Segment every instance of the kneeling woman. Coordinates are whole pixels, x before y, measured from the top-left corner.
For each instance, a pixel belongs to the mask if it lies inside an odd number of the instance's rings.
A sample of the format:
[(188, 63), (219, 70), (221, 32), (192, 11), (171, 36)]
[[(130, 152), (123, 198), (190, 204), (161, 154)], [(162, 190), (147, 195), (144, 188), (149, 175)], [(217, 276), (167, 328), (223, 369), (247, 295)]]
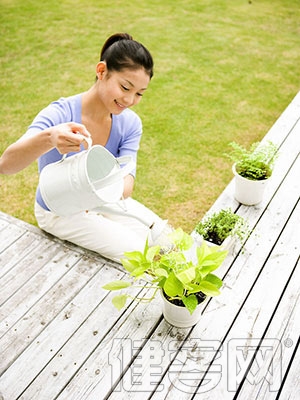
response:
[[(150, 53), (142, 44), (136, 41), (128, 34), (122, 33), (109, 37), (102, 48), (100, 60), (96, 67), (96, 81), (87, 91), (70, 97), (60, 99), (52, 103), (38, 114), (27, 131), (21, 138), (6, 149), (0, 160), (0, 174), (13, 174), (25, 168), (38, 158), (39, 172), (47, 165), (60, 160), (63, 154), (70, 156), (85, 149), (85, 139), (90, 137), (94, 145), (102, 145), (116, 157), (130, 156), (136, 161), (142, 130), (141, 119), (130, 108), (139, 103), (153, 75), (153, 61)], [(124, 203), (128, 212), (121, 215), (114, 210), (115, 205), (103, 212), (96, 211), (82, 212), (66, 217), (59, 216), (49, 210), (38, 187), (36, 195), (35, 215), (40, 228), (58, 237), (99, 253), (108, 258), (119, 261), (126, 251), (142, 250), (149, 235), (149, 226), (141, 221), (153, 221), (158, 226), (163, 226), (161, 219), (149, 209), (131, 197), (134, 186), (135, 169), (124, 178)]]

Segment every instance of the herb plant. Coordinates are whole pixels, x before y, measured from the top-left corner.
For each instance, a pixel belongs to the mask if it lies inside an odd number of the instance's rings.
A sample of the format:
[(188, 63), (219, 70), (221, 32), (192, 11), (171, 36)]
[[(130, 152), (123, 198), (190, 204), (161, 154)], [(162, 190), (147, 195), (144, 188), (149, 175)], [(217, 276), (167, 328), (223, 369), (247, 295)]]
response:
[[(204, 241), (201, 246), (196, 248), (197, 258), (197, 262), (189, 261), (188, 252), (193, 246), (193, 238), (180, 228), (170, 233), (170, 239), (174, 246), (165, 252), (163, 248), (159, 246), (149, 247), (147, 241), (143, 252), (138, 251), (128, 252), (124, 255), (127, 257), (121, 260), (125, 270), (129, 272), (131, 280), (126, 281), (122, 280), (114, 281), (103, 286), (104, 289), (111, 290), (126, 290), (126, 292), (116, 296), (112, 300), (114, 305), (119, 309), (124, 307), (128, 298), (132, 298), (138, 301), (151, 301), (155, 296), (158, 290), (162, 290), (164, 295), (169, 301), (179, 305), (185, 306), (192, 315), (199, 302), (199, 292), (201, 297), (212, 296), (219, 295), (222, 284), (222, 280), (211, 272), (220, 267), (227, 254), (227, 250), (221, 250), (217, 246), (209, 247)], [(130, 287), (139, 285), (138, 280), (142, 279), (154, 290), (152, 297), (146, 298), (131, 297), (128, 291)]]
[(235, 236), (241, 241), (244, 239), (248, 232), (248, 224), (244, 218), (236, 214), (230, 209), (221, 209), (221, 210), (210, 215), (205, 216), (203, 220), (202, 220), (196, 225), (195, 230), (198, 234), (202, 236), (204, 240), (211, 242), (217, 245), (221, 245), (226, 238), (230, 236)]
[(229, 144), (232, 148), (232, 153), (227, 155), (236, 165), (236, 172), (243, 177), (252, 180), (264, 180), (269, 178), (272, 174), (274, 163), (277, 157), (278, 153), (278, 148), (272, 141), (268, 141), (264, 143), (256, 142), (251, 145), (249, 150), (233, 141)]

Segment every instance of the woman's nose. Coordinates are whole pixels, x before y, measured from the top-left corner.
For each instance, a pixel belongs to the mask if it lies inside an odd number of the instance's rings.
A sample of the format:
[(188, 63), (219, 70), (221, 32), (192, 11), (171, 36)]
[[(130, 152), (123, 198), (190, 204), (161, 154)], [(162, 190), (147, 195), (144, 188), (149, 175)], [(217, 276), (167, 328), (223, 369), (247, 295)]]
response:
[(135, 102), (135, 94), (131, 94), (127, 93), (126, 94), (123, 98), (123, 100), (126, 106), (129, 107), (135, 104), (136, 100)]

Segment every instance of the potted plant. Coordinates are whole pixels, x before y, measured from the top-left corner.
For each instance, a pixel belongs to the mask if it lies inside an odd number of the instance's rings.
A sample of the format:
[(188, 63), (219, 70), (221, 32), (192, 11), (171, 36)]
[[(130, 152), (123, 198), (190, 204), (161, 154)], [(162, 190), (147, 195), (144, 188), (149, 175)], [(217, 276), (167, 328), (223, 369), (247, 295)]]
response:
[[(223, 262), (227, 254), (227, 250), (222, 250), (217, 246), (209, 247), (203, 242), (200, 247), (193, 248), (194, 241), (192, 237), (179, 227), (170, 234), (171, 247), (167, 249), (160, 246), (149, 246), (147, 241), (143, 252), (137, 251), (125, 253), (125, 258), (121, 260), (123, 266), (129, 273), (129, 280), (120, 280), (111, 282), (102, 287), (108, 290), (119, 290), (123, 291), (112, 299), (113, 303), (118, 309), (122, 309), (129, 298), (139, 301), (151, 301), (159, 291), (163, 300), (163, 314), (166, 320), (173, 325), (180, 327), (190, 327), (198, 322), (204, 302), (208, 297), (219, 295), (222, 284), (222, 280), (213, 273)], [(153, 295), (147, 298), (130, 296), (130, 288), (138, 285), (141, 278), (148, 283)], [(192, 251), (196, 251), (196, 262), (192, 261), (193, 257)]]
[(243, 241), (249, 232), (248, 222), (242, 217), (236, 214), (229, 208), (227, 209), (222, 209), (216, 212), (207, 215), (202, 220), (198, 222), (193, 231), (192, 236), (204, 240), (210, 244), (221, 246), (229, 251), (236, 240)]
[(235, 142), (229, 144), (232, 148), (232, 152), (228, 156), (234, 163), (232, 169), (235, 176), (235, 196), (236, 200), (245, 205), (254, 205), (260, 203), (263, 197), (264, 190), (268, 180), (271, 176), (273, 171), (274, 163), (278, 155), (278, 147), (272, 141), (268, 141), (264, 142), (256, 142), (251, 145), (249, 150)]

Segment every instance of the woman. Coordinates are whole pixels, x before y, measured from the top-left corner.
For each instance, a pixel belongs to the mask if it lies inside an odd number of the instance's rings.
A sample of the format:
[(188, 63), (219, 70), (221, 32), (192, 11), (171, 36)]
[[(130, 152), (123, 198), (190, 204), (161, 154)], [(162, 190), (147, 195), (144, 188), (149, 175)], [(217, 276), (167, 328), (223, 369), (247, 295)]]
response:
[[(142, 132), (141, 119), (129, 108), (139, 103), (148, 86), (153, 74), (153, 61), (150, 53), (144, 46), (125, 33), (109, 36), (102, 49), (100, 60), (96, 67), (96, 81), (88, 91), (68, 98), (62, 98), (52, 103), (38, 114), (25, 134), (18, 141), (7, 148), (0, 160), (0, 174), (14, 174), (26, 167), (38, 158), (39, 172), (48, 164), (58, 161), (66, 153), (70, 156), (86, 147), (85, 138), (91, 137), (92, 143), (104, 146), (116, 157), (130, 155), (135, 161)], [(138, 219), (126, 215), (118, 215), (112, 212), (99, 213), (95, 211), (83, 212), (67, 217), (58, 216), (49, 210), (44, 201), (38, 187), (36, 195), (35, 215), (40, 228), (58, 237), (99, 253), (108, 258), (118, 261), (123, 257), (125, 251), (142, 250), (149, 235), (149, 227)], [(156, 226), (163, 225), (161, 219), (150, 210), (131, 198), (134, 185), (135, 170), (124, 178), (124, 202), (128, 213), (149, 221), (156, 222)]]

